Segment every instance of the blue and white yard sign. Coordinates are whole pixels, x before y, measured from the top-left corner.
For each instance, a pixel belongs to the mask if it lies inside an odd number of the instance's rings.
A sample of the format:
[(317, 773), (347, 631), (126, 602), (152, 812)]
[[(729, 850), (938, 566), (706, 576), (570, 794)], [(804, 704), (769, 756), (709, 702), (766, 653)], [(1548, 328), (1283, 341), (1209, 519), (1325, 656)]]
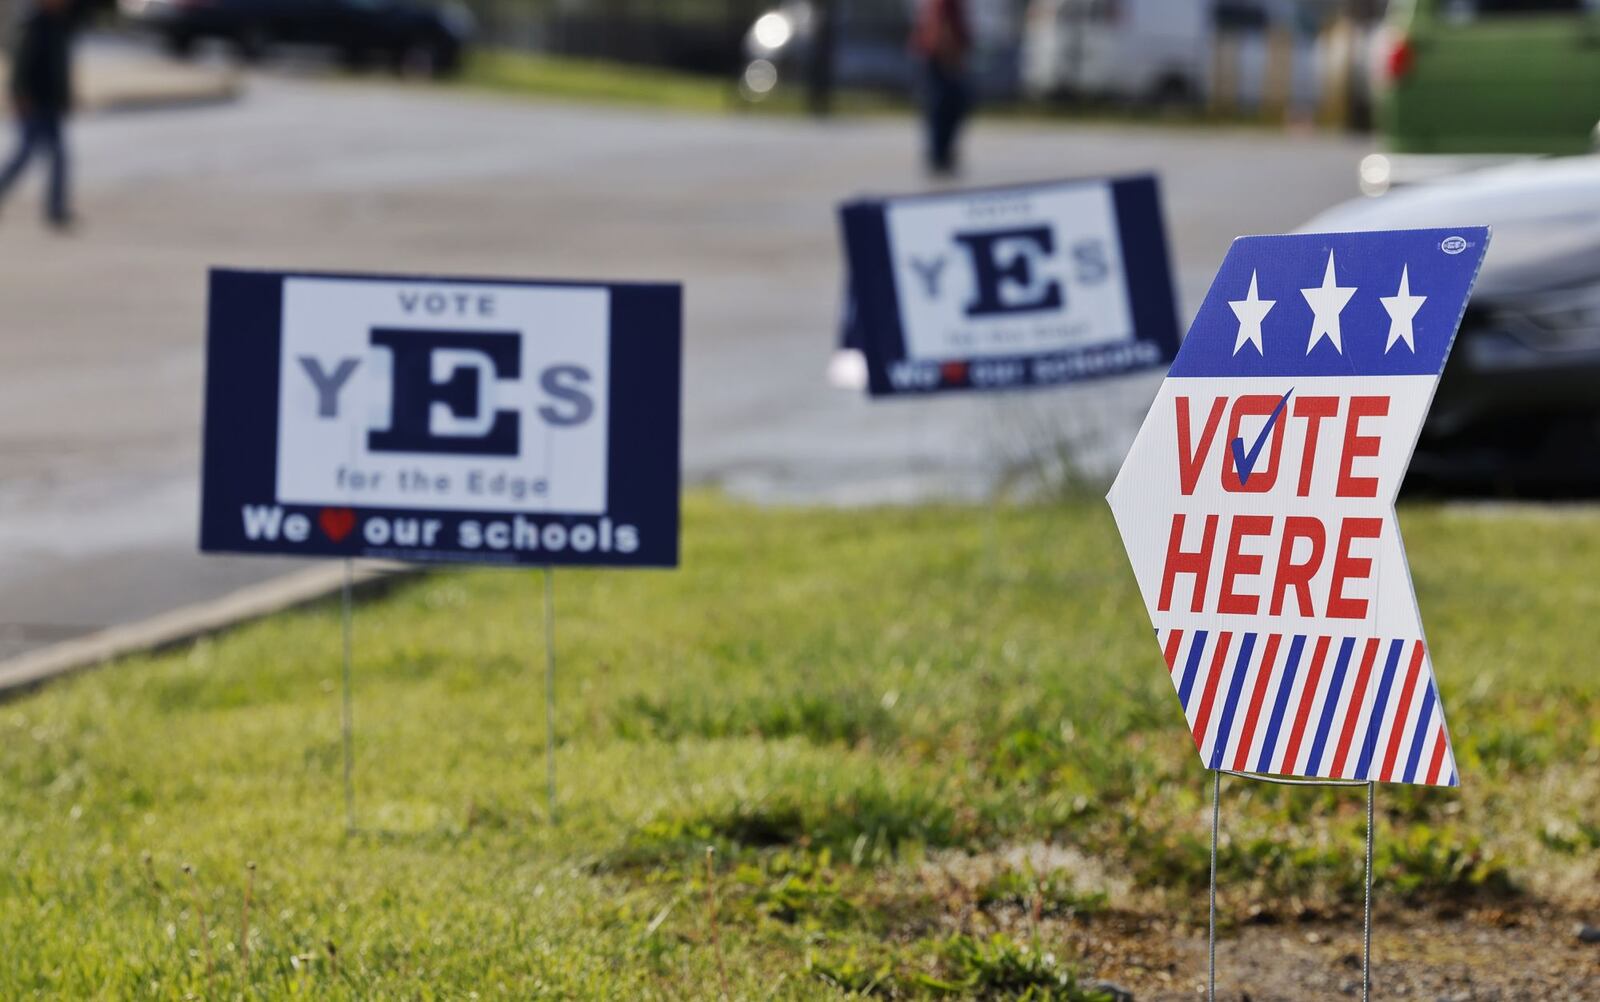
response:
[(1151, 177), (1050, 182), (989, 189), (862, 200), (843, 205), (841, 215), (849, 273), (843, 347), (863, 352), (872, 395), (912, 394), (954, 390), (997, 390), (1056, 385), (1167, 365), (1177, 349), (1178, 335), (1171, 276), (1156, 181)]
[(1242, 237), (1233, 243), (1108, 497), (1195, 746), (1207, 768), (1307, 777), (1455, 786), (1459, 779), (1393, 505), (1488, 244), (1487, 228), (1453, 229)]
[(201, 545), (205, 551), (539, 565), (675, 565), (678, 560), (681, 292), (678, 286), (308, 274), (215, 270), (210, 283)]

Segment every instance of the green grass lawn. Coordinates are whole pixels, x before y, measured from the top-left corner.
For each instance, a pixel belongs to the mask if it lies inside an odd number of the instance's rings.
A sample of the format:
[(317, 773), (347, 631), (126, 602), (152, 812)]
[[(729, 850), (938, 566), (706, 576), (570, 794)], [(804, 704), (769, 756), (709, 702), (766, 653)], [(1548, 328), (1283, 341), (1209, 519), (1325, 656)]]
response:
[[(499, 49), (488, 49), (470, 54), (460, 79), (462, 86), (523, 97), (659, 108), (698, 113), (799, 114), (806, 111), (803, 89), (797, 85), (780, 88), (766, 100), (751, 104), (738, 97), (735, 80), (646, 65)], [(834, 110), (844, 114), (871, 114), (910, 111), (909, 99), (888, 94), (845, 89), (835, 93)]]
[(727, 111), (734, 104), (733, 82), (671, 70), (596, 60), (489, 49), (470, 54), (460, 81), (467, 86), (529, 96), (644, 105), (707, 112)]
[[(1051, 939), (1051, 924), (1159, 914), (1203, 922), (1210, 796), (1108, 515), (1099, 501), (988, 512), (958, 507), (865, 511), (769, 511), (697, 496), (686, 507), (682, 571), (557, 572), (560, 816), (545, 816), (539, 580), (536, 571), (451, 572), (416, 578), (359, 605), (356, 620), (358, 834), (344, 833), (339, 734), (339, 611), (334, 603), (280, 616), (171, 653), (117, 663), (0, 706), (0, 998), (716, 998), (834, 998), (851, 989), (898, 997), (1087, 999), (1096, 964)], [(1590, 512), (1426, 506), (1403, 510), (1404, 527), (1464, 783), (1460, 792), (1381, 788), (1378, 892), (1383, 902), (1512, 902), (1560, 911), (1595, 905), (1600, 844), (1600, 515)], [(1360, 796), (1230, 785), (1223, 912), (1360, 909)]]
[[(808, 113), (803, 86), (791, 81), (757, 103), (740, 99), (734, 80), (645, 65), (502, 49), (486, 49), (470, 53), (459, 81), (463, 87), (523, 97), (585, 103), (612, 104), (699, 113), (735, 113), (757, 115), (795, 115)], [(1202, 110), (1165, 112), (1114, 105), (1069, 105), (1012, 100), (980, 102), (977, 112), (981, 118), (1047, 125), (1079, 123), (1205, 128), (1221, 125), (1282, 125), (1247, 114), (1219, 115)], [(910, 115), (915, 111), (912, 95), (841, 87), (833, 96), (832, 110), (841, 115)]]

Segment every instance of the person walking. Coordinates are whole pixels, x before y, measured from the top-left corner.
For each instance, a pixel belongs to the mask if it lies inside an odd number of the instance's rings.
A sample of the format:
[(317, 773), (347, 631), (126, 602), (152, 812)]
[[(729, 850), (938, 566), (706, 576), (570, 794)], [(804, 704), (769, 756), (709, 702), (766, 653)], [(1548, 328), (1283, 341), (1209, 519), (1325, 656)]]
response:
[(971, 41), (964, 0), (919, 0), (910, 46), (921, 66), (920, 94), (926, 138), (926, 162), (929, 172), (937, 176), (953, 175), (957, 168), (957, 145), (960, 129), (970, 109), (970, 95), (966, 67)]
[(68, 160), (63, 127), (72, 103), (70, 51), (73, 26), (70, 0), (37, 0), (23, 22), (12, 56), (10, 95), (18, 126), (18, 143), (12, 156), (0, 173), (0, 203), (36, 153), (50, 158), (46, 210), (47, 221), (57, 230), (68, 230), (74, 221), (68, 204)]

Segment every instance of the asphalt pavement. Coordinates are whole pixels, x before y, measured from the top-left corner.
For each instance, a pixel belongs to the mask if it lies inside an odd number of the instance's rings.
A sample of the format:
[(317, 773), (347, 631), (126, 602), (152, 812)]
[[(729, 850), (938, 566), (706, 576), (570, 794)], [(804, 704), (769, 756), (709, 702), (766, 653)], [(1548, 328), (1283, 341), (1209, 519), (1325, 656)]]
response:
[[(893, 116), (825, 121), (733, 114), (712, 117), (529, 101), (421, 86), (252, 74), (233, 103), (83, 117), (72, 128), (83, 229), (61, 238), (38, 225), (38, 178), (13, 194), (0, 220), (0, 658), (222, 594), (297, 567), (289, 560), (199, 557), (196, 542), (206, 268), (215, 265), (507, 276), (680, 280), (686, 284), (685, 468), (688, 479), (763, 501), (850, 504), (978, 494), (1064, 440), (1088, 466), (1114, 467), (1155, 389), (1151, 377), (1016, 396), (870, 403), (824, 379), (836, 335), (842, 268), (833, 206), (852, 194), (921, 190), (914, 122)], [(1161, 175), (1182, 303), (1193, 308), (1235, 234), (1284, 231), (1356, 191), (1356, 164), (1370, 145), (1358, 137), (1169, 125), (1072, 125), (980, 120), (967, 141), (968, 185), (1148, 170)]]

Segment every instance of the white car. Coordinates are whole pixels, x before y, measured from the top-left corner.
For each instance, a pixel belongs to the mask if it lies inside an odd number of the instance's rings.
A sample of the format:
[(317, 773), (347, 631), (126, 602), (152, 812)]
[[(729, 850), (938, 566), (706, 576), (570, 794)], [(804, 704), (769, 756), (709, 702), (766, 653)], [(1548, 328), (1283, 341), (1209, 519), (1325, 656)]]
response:
[[(1281, 32), (1290, 40), (1290, 100), (1302, 106), (1314, 101), (1317, 88), (1316, 36), (1321, 17), (1330, 8), (1326, 0), (1030, 0), (1022, 45), (1022, 80), (1025, 93), (1038, 98), (1067, 96), (1165, 104), (1203, 102), (1217, 86), (1235, 105), (1259, 105), (1269, 87), (1270, 37)], [(1229, 45), (1224, 49), (1226, 81), (1213, 80), (1219, 62), (1218, 41), (1225, 36)]]
[(1023, 89), (1033, 97), (1076, 95), (1130, 99), (1165, 98), (1196, 99), (1202, 91), (1210, 34), (1207, 4), (1193, 0), (1031, 0), (1026, 18), (1022, 56)]

